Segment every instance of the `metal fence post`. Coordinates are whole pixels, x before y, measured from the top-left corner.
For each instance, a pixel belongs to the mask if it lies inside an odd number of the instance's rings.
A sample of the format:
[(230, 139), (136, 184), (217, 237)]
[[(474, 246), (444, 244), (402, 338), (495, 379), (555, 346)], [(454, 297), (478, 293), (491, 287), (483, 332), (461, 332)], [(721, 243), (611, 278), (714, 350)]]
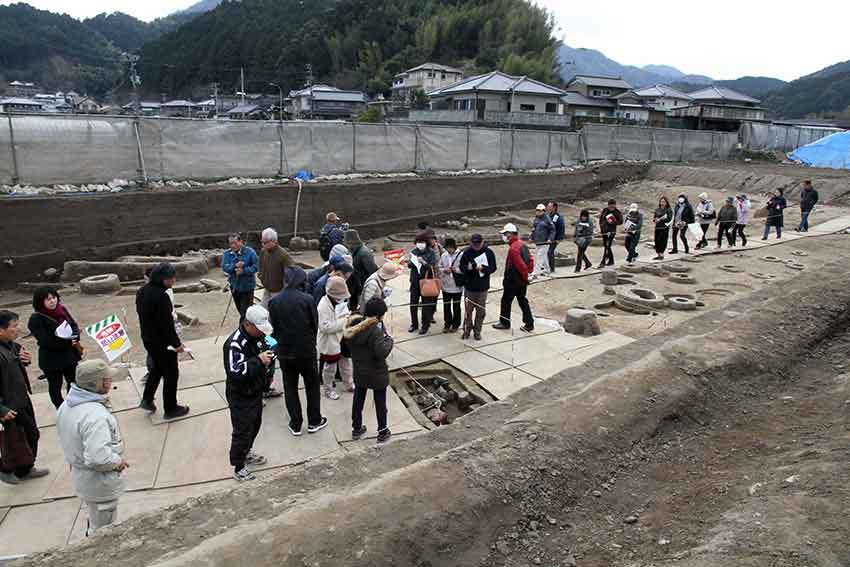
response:
[(20, 180), (20, 173), (17, 158), (17, 154), (14, 137), (14, 132), (11, 113), (7, 114), (10, 139), (10, 146), (12, 162), (12, 175), (11, 179), (12, 185), (17, 185)]
[(143, 185), (147, 185), (148, 181), (148, 176), (147, 176), (140, 131), (140, 118), (136, 116), (133, 123), (137, 149), (137, 156), (139, 167), (137, 171), (139, 178)]
[(586, 163), (588, 160), (587, 139), (584, 126), (579, 133), (579, 147), (581, 151), (581, 163)]
[(279, 176), (284, 177), (284, 171), (287, 176), (290, 170), (288, 162), (288, 158), (286, 154), (285, 141), (284, 128), (284, 124), (282, 120), (278, 126), (279, 139), (280, 145), (280, 158), (281, 162)]
[(515, 137), (513, 123), (510, 127), (511, 138), (510, 155), (508, 167), (509, 170), (513, 170), (514, 157), (515, 141)]
[(680, 155), (680, 160), (678, 161), (682, 162), (685, 161), (685, 155), (684, 150), (685, 146), (685, 142), (687, 135), (687, 130), (683, 129), (681, 130), (682, 134), (681, 140)]
[(356, 123), (352, 121), (352, 134), (353, 132), (352, 139), (352, 171), (356, 171)]
[(655, 148), (655, 129), (651, 128), (649, 129), (650, 133), (650, 143), (648, 161), (652, 161), (653, 157), (653, 151)]
[(416, 123), (414, 129), (415, 138), (414, 153), (414, 172), (419, 171), (419, 165), (420, 143), (420, 135), (421, 135), (419, 123)]
[(466, 127), (466, 142), (465, 155), (464, 170), (467, 170), (469, 166), (470, 147), (471, 141), (471, 126), (469, 122), (467, 122)]
[(546, 159), (546, 169), (550, 168), (551, 155), (552, 143), (552, 133), (550, 130), (548, 133), (547, 161)]
[(798, 134), (797, 139), (797, 143), (794, 149), (800, 147), (800, 140), (802, 129), (803, 128), (797, 128), (797, 132)]

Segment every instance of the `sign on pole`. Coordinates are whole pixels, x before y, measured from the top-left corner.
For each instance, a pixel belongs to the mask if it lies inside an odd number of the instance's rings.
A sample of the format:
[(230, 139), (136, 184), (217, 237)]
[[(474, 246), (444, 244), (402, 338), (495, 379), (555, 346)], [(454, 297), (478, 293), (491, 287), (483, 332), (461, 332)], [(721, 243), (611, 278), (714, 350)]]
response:
[(87, 334), (98, 343), (110, 362), (114, 361), (124, 353), (130, 350), (132, 344), (121, 321), (113, 314), (98, 322), (88, 326), (85, 329)]
[(385, 251), (383, 254), (386, 260), (393, 262), (401, 266), (405, 266), (407, 262), (406, 263), (405, 257), (405, 253), (404, 249), (394, 249), (396, 250)]

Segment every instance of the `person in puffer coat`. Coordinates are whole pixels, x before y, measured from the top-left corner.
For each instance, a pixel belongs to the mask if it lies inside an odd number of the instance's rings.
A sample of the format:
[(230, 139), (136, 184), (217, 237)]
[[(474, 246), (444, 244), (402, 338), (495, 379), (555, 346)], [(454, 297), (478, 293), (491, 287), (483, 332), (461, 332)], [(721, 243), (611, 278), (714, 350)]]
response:
[(577, 251), (575, 273), (582, 271), (582, 262), (584, 262), (584, 269), (590, 269), (592, 265), (586, 254), (586, 250), (590, 245), (593, 239), (594, 233), (594, 227), (589, 217), (589, 211), (586, 209), (582, 209), (577, 220), (575, 227), (574, 241), (577, 247)]
[(347, 391), (353, 391), (354, 387), (352, 379), (352, 361), (343, 350), (342, 346), (343, 334), (346, 321), (349, 314), (349, 293), (345, 278), (333, 275), (328, 281), (326, 288), (326, 295), (320, 300), (317, 308), (318, 320), (317, 348), (322, 368), (322, 380), (324, 385), (326, 397), (333, 400), (340, 399), (335, 387), (335, 378), (338, 369)]
[(362, 423), (362, 413), (368, 391), (372, 390), (376, 411), (378, 431), (377, 442), (382, 444), (392, 437), (387, 421), (387, 407), (386, 398), (389, 385), (389, 373), (387, 359), (393, 348), (393, 339), (387, 333), (383, 323), (383, 318), (387, 311), (386, 303), (381, 298), (373, 298), (364, 306), (364, 315), (356, 314), (349, 319), (344, 335), (352, 356), (355, 388), (352, 409), (352, 438), (356, 440), (362, 438), (368, 430)]
[(735, 245), (735, 241), (733, 231), (737, 221), (737, 210), (734, 204), (734, 198), (730, 196), (726, 198), (726, 202), (719, 212), (715, 224), (718, 225), (717, 244), (718, 249), (722, 248), (722, 239), (725, 234), (726, 237), (730, 247)]
[(88, 518), (87, 536), (116, 521), (119, 497), (126, 491), (126, 480), (121, 473), (130, 466), (123, 457), (124, 445), (117, 421), (106, 406), (108, 394), (117, 371), (100, 359), (82, 361), (77, 367), (76, 382), (71, 384), (68, 396), (58, 410), (56, 428), (66, 461), (70, 465), (75, 494), (88, 506)]
[(743, 247), (747, 245), (747, 238), (744, 231), (749, 222), (751, 214), (751, 204), (746, 194), (742, 194), (738, 195), (736, 201), (737, 215), (737, 219), (733, 236), (733, 243), (739, 236)]

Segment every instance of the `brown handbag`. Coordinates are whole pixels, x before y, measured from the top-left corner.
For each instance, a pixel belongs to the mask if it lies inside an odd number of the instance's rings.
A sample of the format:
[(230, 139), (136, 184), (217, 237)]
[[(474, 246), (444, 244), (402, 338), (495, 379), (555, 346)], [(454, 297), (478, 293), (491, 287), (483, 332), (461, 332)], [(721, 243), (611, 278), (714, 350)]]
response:
[(0, 463), (2, 463), (3, 469), (7, 471), (30, 466), (34, 464), (35, 458), (26, 435), (22, 427), (13, 420), (2, 423), (3, 429), (0, 433)]
[(433, 267), (429, 266), (426, 272), (426, 275), (419, 280), (420, 296), (424, 298), (438, 298), (442, 289), (442, 284), (440, 280), (435, 277)]

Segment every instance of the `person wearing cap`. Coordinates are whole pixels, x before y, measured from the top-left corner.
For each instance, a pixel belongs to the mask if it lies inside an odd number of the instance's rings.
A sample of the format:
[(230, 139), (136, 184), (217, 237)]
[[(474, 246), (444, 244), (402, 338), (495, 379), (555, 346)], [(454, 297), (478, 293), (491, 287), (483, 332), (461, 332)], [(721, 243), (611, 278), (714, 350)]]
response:
[(639, 255), (637, 251), (637, 246), (640, 240), (642, 226), (643, 224), (643, 216), (640, 212), (637, 203), (632, 203), (629, 207), (628, 212), (624, 220), (625, 242), (625, 246), (627, 250), (627, 263), (632, 265)]
[(357, 230), (353, 229), (345, 230), (344, 237), (344, 245), (350, 250), (352, 257), (352, 265), (354, 269), (354, 273), (348, 281), (348, 285), (351, 296), (350, 303), (350, 307), (353, 311), (357, 309), (357, 302), (361, 293), (366, 280), (370, 276), (378, 270), (372, 251), (368, 249), (362, 241)]
[(614, 264), (614, 259), (612, 245), (615, 239), (618, 226), (624, 223), (622, 212), (616, 207), (616, 200), (610, 199), (607, 205), (601, 212), (599, 218), (599, 226), (602, 237), (604, 249), (603, 257), (598, 267), (599, 268)]
[(462, 320), (461, 308), (462, 288), (462, 275), (459, 269), (459, 260), (461, 253), (458, 249), (455, 238), (446, 238), (444, 242), (444, 250), (438, 262), (440, 279), (442, 284), (442, 293), (444, 312), (444, 333), (456, 332), (460, 328)]
[(67, 397), (58, 410), (56, 429), (66, 462), (70, 465), (74, 492), (88, 508), (88, 518), (87, 537), (116, 520), (119, 497), (126, 491), (126, 477), (121, 473), (130, 466), (123, 456), (124, 444), (118, 422), (107, 407), (108, 399), (117, 371), (100, 358), (82, 361), (76, 368), (76, 381), (71, 386)]
[[(700, 202), (697, 206), (696, 213), (696, 218), (700, 225), (702, 232), (702, 238), (695, 248), (700, 249), (708, 246), (707, 236), (707, 232), (711, 225), (711, 221), (715, 219), (717, 215), (715, 207), (713, 203), (709, 198), (707, 192), (701, 192), (698, 196)], [(674, 227), (674, 236), (673, 247), (676, 248), (676, 231)], [(687, 245), (686, 250), (687, 253)]]
[(341, 277), (347, 282), (349, 278), (353, 275), (353, 267), (349, 264), (345, 262), (344, 258), (338, 257), (334, 257), (330, 264), (330, 271), (316, 281), (311, 293), (313, 297), (314, 301), (317, 306), (321, 298), (325, 296), (327, 283), (330, 278), (334, 276)]
[(352, 364), (347, 352), (343, 353), (342, 345), (343, 333), (346, 321), (350, 313), (348, 305), (349, 293), (345, 279), (339, 276), (333, 276), (328, 279), (326, 294), (318, 303), (318, 325), (317, 348), (322, 369), (321, 375), (326, 397), (332, 400), (340, 399), (335, 384), (335, 378), (338, 370), (347, 391), (353, 391)]
[(747, 246), (747, 238), (744, 232), (749, 222), (751, 214), (751, 204), (746, 194), (741, 193), (737, 196), (735, 205), (737, 209), (737, 219), (733, 236), (733, 245), (738, 237), (740, 237), (742, 246)]
[(225, 251), (222, 257), (222, 270), (228, 277), (228, 282), (235, 306), (240, 314), (240, 318), (244, 318), (246, 310), (253, 304), (256, 285), (256, 274), (259, 268), (259, 257), (253, 249), (243, 243), (242, 237), (235, 233), (228, 236), (228, 243), (229, 249)]
[[(424, 278), (435, 278), (439, 275), (438, 266), (439, 258), (436, 246), (436, 236), (433, 229), (418, 230), (415, 238), (414, 247), (411, 251), (408, 266), (410, 270), (410, 307), (411, 324), (408, 330), (411, 334), (418, 331), (422, 335), (427, 334), (436, 312), (437, 297), (425, 298), (420, 295), (420, 281)], [(420, 330), (419, 319), (420, 301), (422, 313), (422, 324)]]
[(338, 215), (334, 212), (329, 212), (326, 216), (326, 224), (322, 227), (319, 237), (319, 249), (321, 257), (324, 261), (328, 261), (330, 257), (332, 248), (336, 245), (340, 244), (344, 241), (345, 231), (349, 229), (347, 224), (342, 224)]
[(464, 305), (465, 314), (464, 318), (462, 340), (470, 339), (471, 333), (477, 341), (482, 340), (482, 331), (483, 323), (486, 317), (486, 306), (490, 282), (490, 277), (497, 269), (495, 253), (485, 243), (482, 234), (471, 234), (470, 245), (464, 251), (459, 259), (458, 264), (462, 276), (465, 300)]
[(271, 298), (278, 294), (283, 288), (284, 270), (294, 263), (286, 250), (279, 245), (277, 232), (272, 228), (265, 228), (261, 234), (261, 243), (262, 247), (259, 257), (259, 278), (264, 288), (261, 304), (267, 308)]
[(560, 215), (557, 202), (551, 200), (547, 205), (546, 209), (555, 227), (555, 235), (552, 243), (549, 248), (548, 254), (548, 258), (550, 273), (554, 274), (556, 270), (555, 261), (555, 252), (559, 243), (565, 239), (565, 223), (563, 215)]
[(180, 417), (189, 413), (189, 407), (179, 405), (177, 401), (177, 388), (179, 377), (178, 354), (184, 352), (184, 347), (178, 334), (172, 313), (173, 305), (167, 291), (172, 288), (176, 280), (176, 269), (168, 262), (156, 265), (151, 273), (148, 283), (140, 288), (136, 295), (136, 308), (139, 320), (142, 341), (149, 356), (151, 364), (139, 407), (152, 413), (157, 411), (154, 398), (161, 379), (163, 383), (163, 400), (164, 418), (169, 419)]
[(511, 328), (511, 312), (513, 300), (516, 298), (522, 312), (523, 322), (522, 331), (531, 332), (534, 328), (534, 318), (527, 297), (529, 274), (533, 271), (534, 261), (525, 243), (520, 239), (517, 227), (512, 223), (507, 223), (501, 232), (503, 239), (509, 246), (503, 279), (503, 292), (500, 308), (500, 321), (492, 326), (496, 329), (506, 330)]
[(395, 263), (387, 260), (378, 270), (367, 279), (363, 287), (362, 293), (358, 303), (361, 310), (371, 299), (378, 298), (386, 300), (392, 292), (392, 288), (387, 287), (387, 283), (391, 280), (396, 278), (400, 273), (400, 266)]
[(717, 219), (715, 223), (718, 227), (717, 240), (717, 249), (722, 248), (722, 238), (725, 235), (730, 247), (735, 246), (735, 241), (733, 231), (737, 221), (737, 209), (734, 204), (734, 197), (728, 196), (723, 206), (718, 213)]
[(800, 194), (800, 199), (801, 221), (796, 231), (799, 232), (808, 232), (809, 225), (808, 220), (811, 213), (819, 199), (818, 192), (813, 188), (811, 180), (804, 180), (802, 183), (802, 188)]
[(225, 341), (223, 347), (223, 360), (226, 378), (225, 393), (229, 408), (232, 430), (229, 460), (234, 469), (234, 479), (241, 482), (256, 479), (251, 468), (265, 464), (267, 459), (253, 451), (253, 445), (262, 425), (263, 399), (269, 380), (269, 371), (276, 356), (267, 340), (273, 333), (268, 311), (260, 305), (252, 305), (246, 312), (246, 316), (237, 329)]
[(299, 393), (299, 378), (303, 377), (307, 406), (307, 433), (315, 433), (327, 426), (327, 418), (321, 415), (321, 395), (316, 352), (318, 325), (318, 314), (312, 296), (305, 292), (306, 274), (302, 268), (296, 265), (286, 271), (283, 291), (271, 301), (269, 310), (271, 323), (273, 328), (273, 337), (277, 342), (277, 353), (282, 362), (284, 393), (285, 400), (290, 419), (289, 428), (293, 436), (302, 436), (303, 416)]
[(546, 210), (546, 206), (541, 203), (536, 206), (535, 216), (531, 236), (532, 241), (536, 244), (536, 250), (534, 268), (531, 278), (532, 280), (541, 275), (544, 276), (549, 275), (550, 271), (549, 260), (549, 249), (555, 238), (556, 231), (554, 223)]
[(669, 254), (677, 254), (678, 250), (677, 246), (680, 237), (684, 248), (684, 253), (689, 254), (689, 244), (687, 239), (688, 229), (688, 225), (695, 221), (694, 211), (685, 194), (678, 194), (677, 202), (674, 207), (674, 215), (672, 243), (672, 249)]

